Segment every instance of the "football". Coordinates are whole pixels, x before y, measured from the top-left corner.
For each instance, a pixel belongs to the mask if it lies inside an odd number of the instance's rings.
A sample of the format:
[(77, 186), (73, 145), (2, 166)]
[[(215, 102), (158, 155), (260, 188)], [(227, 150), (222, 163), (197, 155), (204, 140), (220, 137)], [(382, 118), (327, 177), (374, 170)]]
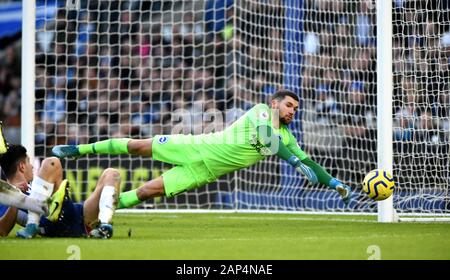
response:
[(365, 177), (363, 181), (363, 191), (372, 199), (376, 201), (381, 201), (386, 199), (392, 195), (394, 190), (395, 183), (393, 178), (391, 174), (386, 170), (381, 169), (377, 169), (369, 172)]

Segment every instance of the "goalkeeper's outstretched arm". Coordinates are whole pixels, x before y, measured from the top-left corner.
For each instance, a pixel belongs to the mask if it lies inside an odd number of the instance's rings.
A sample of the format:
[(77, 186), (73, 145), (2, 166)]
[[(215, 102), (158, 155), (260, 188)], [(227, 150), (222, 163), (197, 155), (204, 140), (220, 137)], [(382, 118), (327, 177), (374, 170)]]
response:
[(348, 203), (350, 196), (350, 187), (349, 187), (337, 179), (332, 177), (323, 167), (311, 159), (307, 158), (301, 160), (289, 150), (277, 136), (273, 132), (272, 127), (265, 125), (257, 127), (260, 138), (266, 146), (270, 147), (275, 154), (286, 161), (298, 171), (307, 177), (311, 184), (315, 184), (318, 182), (338, 191), (343, 198), (345, 203)]
[(273, 130), (269, 125), (263, 124), (256, 128), (258, 135), (258, 137), (262, 143), (264, 145), (269, 148), (272, 154), (276, 154), (281, 158), (286, 161), (298, 171), (307, 177), (311, 184), (315, 184), (319, 181), (316, 173), (311, 168), (306, 165), (286, 147), (283, 143), (273, 131)]

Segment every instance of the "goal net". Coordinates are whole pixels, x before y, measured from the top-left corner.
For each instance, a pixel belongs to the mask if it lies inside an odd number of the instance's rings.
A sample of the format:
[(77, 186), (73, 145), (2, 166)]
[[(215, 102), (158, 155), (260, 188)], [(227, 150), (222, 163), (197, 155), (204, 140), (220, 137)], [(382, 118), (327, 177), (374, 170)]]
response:
[[(346, 212), (375, 212), (377, 205), (362, 192), (361, 183), (364, 176), (377, 165), (376, 87), (376, 11), (374, 1), (358, 0), (333, 1), (329, 0), (279, 0), (267, 1), (245, 0), (150, 1), (46, 0), (46, 7), (56, 9), (55, 16), (36, 31), (36, 126), (35, 145), (36, 157), (49, 156), (55, 144), (82, 144), (116, 137), (145, 138), (160, 134), (188, 133), (197, 134), (222, 130), (257, 103), (267, 102), (271, 94), (281, 87), (291, 89), (300, 95), (300, 110), (291, 128), (303, 149), (334, 176), (349, 184), (355, 192), (352, 202), (346, 207), (336, 192), (320, 185), (312, 186), (289, 166), (275, 157), (270, 157), (250, 168), (231, 173), (208, 185), (173, 197), (152, 199), (137, 207), (156, 209), (211, 209)], [(394, 104), (392, 111), (394, 126), (394, 176), (397, 182), (394, 197), (394, 208), (401, 213), (449, 214), (450, 202), (449, 192), (450, 36), (449, 8), (446, 1), (399, 1), (393, 1), (393, 42)], [(103, 169), (110, 167), (118, 168), (122, 176), (122, 192), (136, 188), (144, 182), (160, 175), (171, 166), (142, 157), (90, 155), (76, 160), (64, 160), (65, 176), (70, 180), (74, 200), (84, 200), (92, 192)]]
[(394, 199), (394, 207), (407, 212), (434, 213), (450, 213), (450, 78), (450, 2), (439, 1), (397, 1), (393, 6), (393, 68), (394, 90), (393, 94), (394, 134), (394, 172), (398, 181), (398, 191)]

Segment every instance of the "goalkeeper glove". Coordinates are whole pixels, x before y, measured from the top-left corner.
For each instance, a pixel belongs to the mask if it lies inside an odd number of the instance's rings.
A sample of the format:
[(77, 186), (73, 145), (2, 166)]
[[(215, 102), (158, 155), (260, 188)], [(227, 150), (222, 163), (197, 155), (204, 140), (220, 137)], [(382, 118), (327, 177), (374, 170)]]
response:
[(349, 203), (351, 196), (351, 188), (345, 184), (335, 178), (331, 179), (329, 184), (331, 188), (335, 189), (340, 195), (342, 198), (344, 203), (347, 204)]
[(315, 184), (318, 183), (318, 179), (314, 171), (309, 167), (301, 162), (296, 156), (292, 156), (288, 161), (296, 170), (298, 172), (306, 176), (311, 184)]

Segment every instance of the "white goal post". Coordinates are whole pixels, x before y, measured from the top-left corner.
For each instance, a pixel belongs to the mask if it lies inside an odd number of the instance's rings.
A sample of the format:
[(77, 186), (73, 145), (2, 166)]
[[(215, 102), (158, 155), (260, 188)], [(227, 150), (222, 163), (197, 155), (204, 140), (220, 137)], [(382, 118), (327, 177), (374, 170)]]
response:
[[(278, 88), (287, 88), (296, 92), (301, 100), (299, 113), (291, 127), (302, 148), (334, 176), (349, 184), (355, 193), (349, 206), (344, 205), (336, 192), (320, 185), (311, 186), (287, 165), (273, 156), (254, 166), (222, 177), (216, 182), (170, 199), (160, 198), (148, 201), (135, 209), (164, 211), (181, 210), (329, 213), (378, 213), (378, 222), (415, 221), (442, 221), (450, 219), (450, 10), (447, 1), (305, 0), (243, 1), (223, 0), (149, 1), (55, 0), (23, 1), (22, 66), (22, 142), (31, 154), (40, 159), (50, 155), (51, 148), (58, 144), (81, 144), (117, 137), (144, 138), (159, 134), (186, 133), (198, 134), (223, 129), (255, 104), (263, 102)], [(138, 187), (142, 182), (158, 176), (170, 167), (150, 159), (127, 156), (105, 156), (91, 155), (77, 160), (63, 160), (65, 175), (71, 183), (73, 199), (82, 201), (90, 194), (101, 171), (108, 167), (119, 168), (123, 179), (122, 192)], [(372, 201), (362, 192), (361, 183), (365, 174), (376, 167), (390, 170), (397, 182), (393, 197), (381, 202)]]
[(22, 88), (21, 107), (22, 107), (21, 114), (22, 123), (21, 130), (21, 139), (22, 145), (26, 147), (29, 157), (34, 159), (34, 150), (35, 146), (34, 137), (34, 130), (35, 122), (34, 115), (35, 109), (34, 105), (35, 95), (35, 85), (34, 87), (35, 79), (35, 34), (36, 4), (34, 0), (32, 0), (25, 3), (22, 8), (22, 51), (21, 55), (22, 59), (22, 63), (21, 67), (22, 71), (21, 84)]
[[(377, 92), (377, 156), (378, 168), (388, 170), (392, 175), (393, 169), (393, 148), (392, 103), (393, 82), (392, 79), (393, 74), (392, 71), (392, 5), (391, 1), (377, 1), (376, 6), (377, 14), (376, 18), (377, 38)], [(378, 202), (378, 222), (394, 222), (393, 195), (385, 200)], [(383, 72), (383, 76), (378, 74)]]

